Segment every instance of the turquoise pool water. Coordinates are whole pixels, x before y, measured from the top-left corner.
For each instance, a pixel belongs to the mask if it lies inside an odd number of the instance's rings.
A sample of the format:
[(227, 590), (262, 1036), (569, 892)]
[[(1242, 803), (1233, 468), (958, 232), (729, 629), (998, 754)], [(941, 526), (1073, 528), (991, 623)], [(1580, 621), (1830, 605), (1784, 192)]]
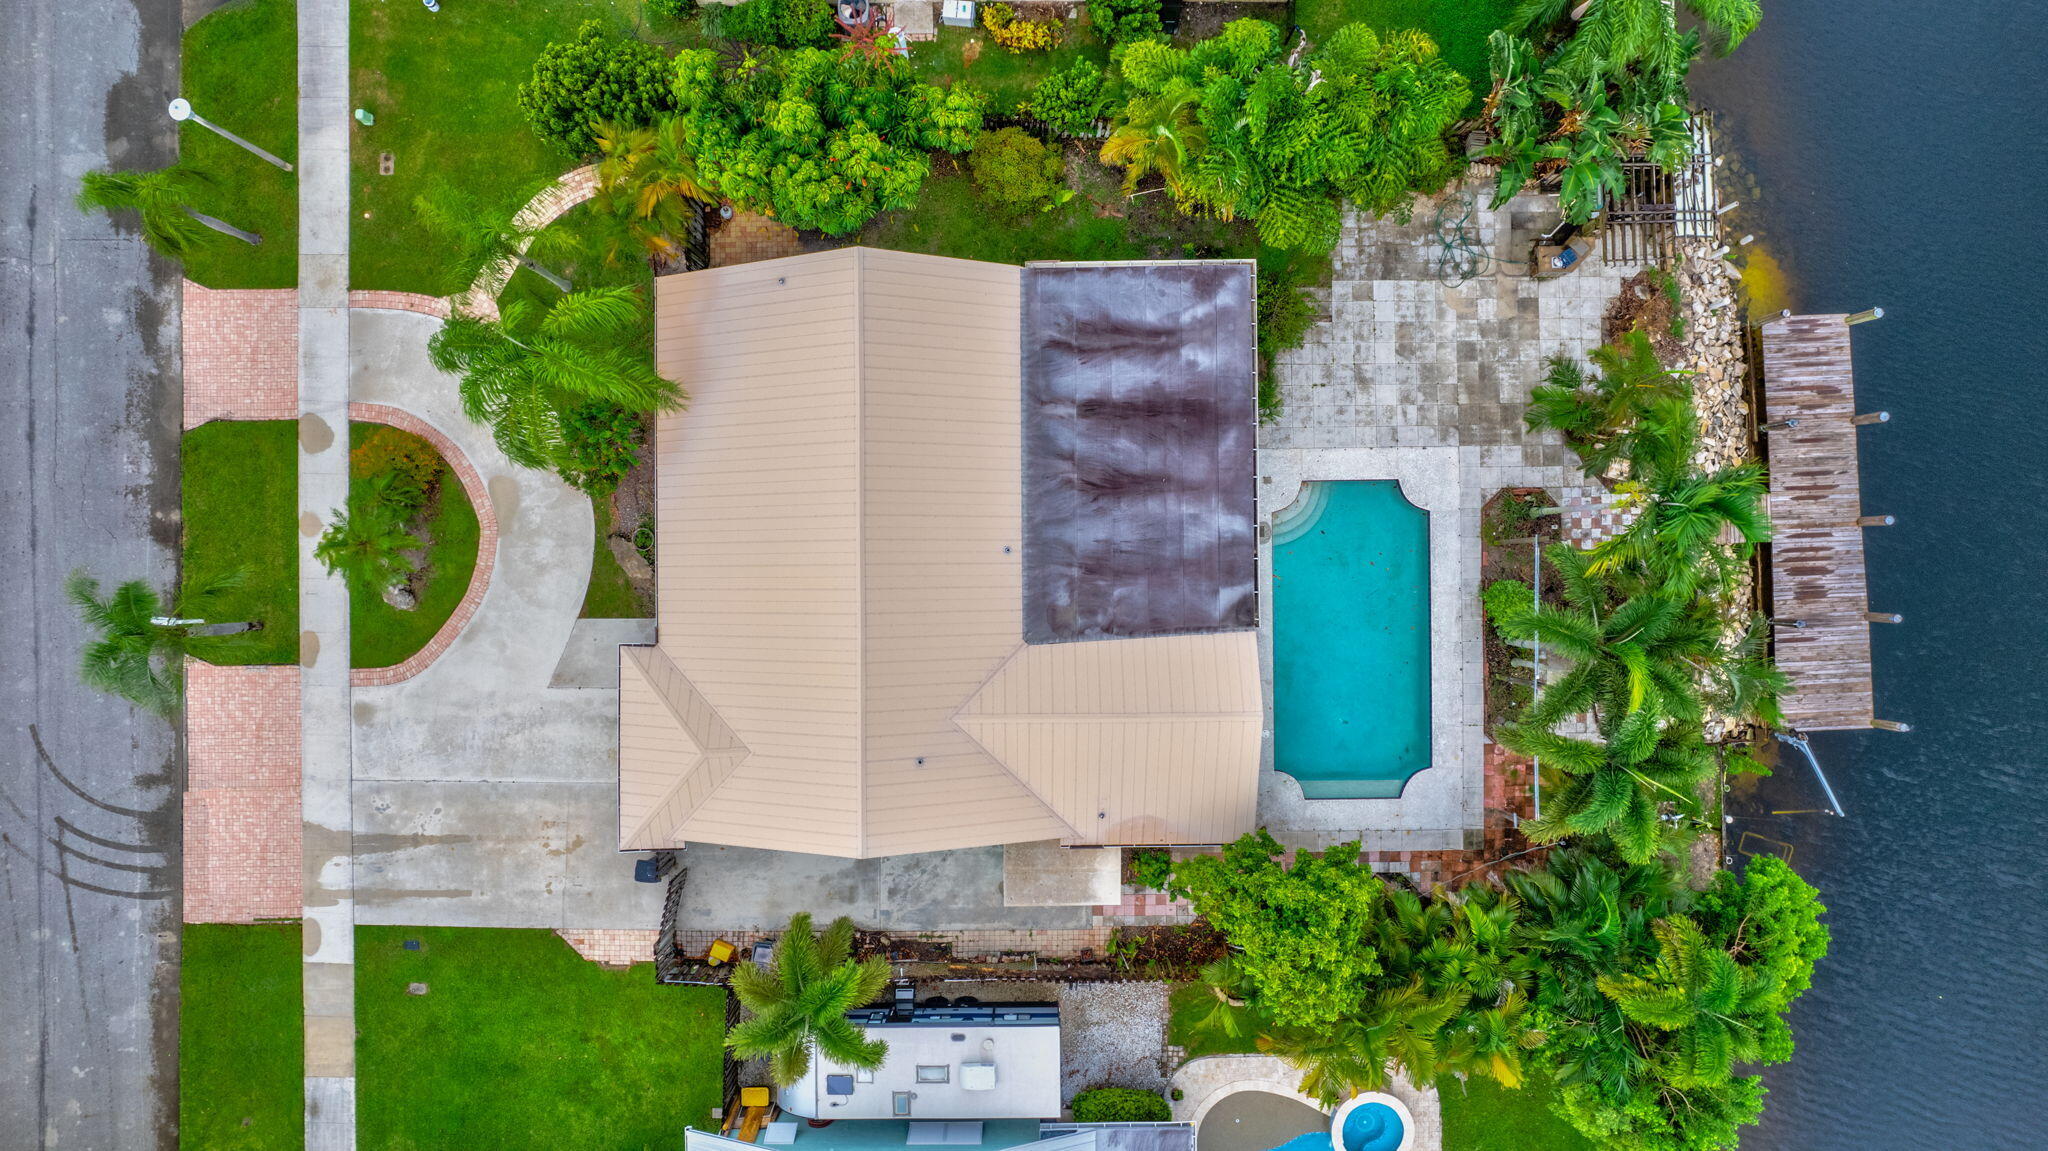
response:
[(1430, 766), (1430, 697), (1428, 513), (1408, 503), (1393, 480), (1307, 483), (1297, 501), (1275, 517), (1272, 528), (1275, 765), (1296, 779), (1308, 798), (1388, 798), (1398, 796), (1410, 776)]
[(1400, 1116), (1391, 1107), (1379, 1102), (1367, 1102), (1356, 1107), (1346, 1116), (1343, 1128), (1343, 1144), (1347, 1151), (1398, 1151), (1405, 1133), (1405, 1126)]

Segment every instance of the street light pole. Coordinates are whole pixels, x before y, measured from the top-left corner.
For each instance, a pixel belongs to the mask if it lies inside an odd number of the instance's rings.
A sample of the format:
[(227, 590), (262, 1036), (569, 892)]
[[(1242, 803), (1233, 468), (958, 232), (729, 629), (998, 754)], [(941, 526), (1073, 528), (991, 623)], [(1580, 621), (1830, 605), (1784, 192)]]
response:
[(208, 120), (194, 111), (187, 100), (178, 97), (169, 104), (169, 114), (176, 121), (183, 122), (189, 120), (197, 123), (270, 163), (287, 172), (294, 171), (291, 164), (234, 133)]

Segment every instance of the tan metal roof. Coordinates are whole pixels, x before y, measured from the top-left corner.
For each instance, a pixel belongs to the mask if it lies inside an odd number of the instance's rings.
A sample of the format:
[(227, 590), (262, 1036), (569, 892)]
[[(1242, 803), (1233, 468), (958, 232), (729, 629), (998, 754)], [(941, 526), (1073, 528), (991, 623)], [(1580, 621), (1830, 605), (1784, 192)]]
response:
[(1253, 826), (1261, 712), (1254, 633), (1024, 646), (1021, 623), (1020, 268), (856, 248), (659, 278), (656, 289), (658, 366), (690, 390), (690, 407), (657, 420), (659, 644), (622, 650), (620, 707), (621, 845), (629, 850), (699, 841), (858, 857), (1055, 838), (1078, 843), (1220, 842)]

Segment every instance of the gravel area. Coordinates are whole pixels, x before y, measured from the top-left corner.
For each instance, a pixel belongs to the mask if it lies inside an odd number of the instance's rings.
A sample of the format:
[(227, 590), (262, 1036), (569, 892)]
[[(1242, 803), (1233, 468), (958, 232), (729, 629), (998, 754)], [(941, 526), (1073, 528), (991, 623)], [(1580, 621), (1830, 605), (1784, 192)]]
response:
[(1068, 1101), (1081, 1090), (1104, 1085), (1165, 1091), (1170, 1068), (1166, 1045), (1169, 984), (1155, 982), (1072, 984), (1061, 987), (1062, 1023), (1063, 1100)]

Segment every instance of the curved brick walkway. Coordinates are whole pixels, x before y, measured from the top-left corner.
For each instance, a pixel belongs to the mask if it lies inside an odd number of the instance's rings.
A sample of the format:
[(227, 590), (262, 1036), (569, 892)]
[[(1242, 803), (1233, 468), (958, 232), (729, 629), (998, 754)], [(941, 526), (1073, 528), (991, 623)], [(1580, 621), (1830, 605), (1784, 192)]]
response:
[(402, 409), (388, 405), (358, 402), (349, 404), (350, 420), (390, 425), (426, 439), (440, 453), (460, 481), (478, 517), (478, 548), (474, 571), (460, 603), (427, 644), (401, 663), (380, 668), (358, 668), (351, 671), (352, 687), (387, 685), (410, 679), (431, 665), (453, 642), (478, 609), (489, 587), (497, 553), (498, 523), (488, 488), (464, 452), (447, 436), (426, 421)]
[[(566, 173), (553, 185), (536, 195), (515, 217), (515, 225), (529, 229), (544, 226), (593, 196), (597, 189), (596, 165), (592, 164)], [(516, 270), (516, 261), (508, 259), (484, 271), (465, 293), (453, 299), (453, 303), (467, 314), (486, 319), (497, 319), (497, 297)]]

